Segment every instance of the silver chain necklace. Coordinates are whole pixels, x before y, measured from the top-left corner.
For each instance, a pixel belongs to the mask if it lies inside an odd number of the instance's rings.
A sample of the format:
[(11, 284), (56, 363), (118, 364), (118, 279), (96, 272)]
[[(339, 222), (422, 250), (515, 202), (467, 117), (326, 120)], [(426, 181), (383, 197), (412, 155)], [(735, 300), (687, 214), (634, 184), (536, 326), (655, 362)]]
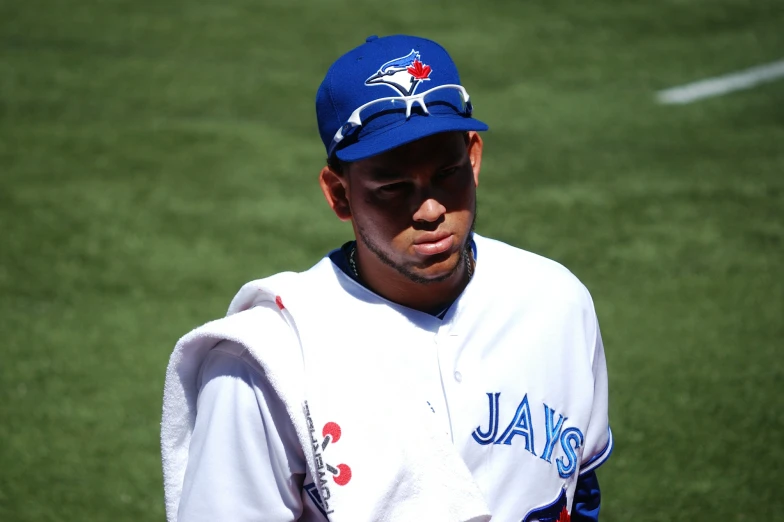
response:
[[(467, 245), (463, 252), (463, 260), (467, 268), (468, 282), (472, 279), (474, 270), (473, 255), (470, 245)], [(356, 243), (353, 243), (349, 256), (349, 263), (355, 278), (359, 280), (360, 278), (357, 267), (356, 258)]]

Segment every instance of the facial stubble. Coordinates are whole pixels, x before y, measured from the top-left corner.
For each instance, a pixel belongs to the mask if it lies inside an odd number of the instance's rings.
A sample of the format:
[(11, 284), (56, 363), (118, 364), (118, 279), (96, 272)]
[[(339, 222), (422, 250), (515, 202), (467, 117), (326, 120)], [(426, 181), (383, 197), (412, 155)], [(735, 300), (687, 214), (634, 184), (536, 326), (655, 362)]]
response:
[[(384, 252), (370, 235), (366, 233), (363, 227), (357, 223), (358, 238), (367, 248), (372, 253), (384, 264), (392, 268), (409, 280), (417, 284), (428, 285), (445, 281), (464, 268), (466, 257), (461, 253), (455, 266), (448, 272), (439, 276), (430, 278), (424, 277), (416, 273), (409, 267), (414, 264), (397, 263), (393, 260)], [(477, 206), (475, 201), (474, 207), (473, 220), (463, 249), (470, 248), (470, 242), (474, 232), (477, 215)]]

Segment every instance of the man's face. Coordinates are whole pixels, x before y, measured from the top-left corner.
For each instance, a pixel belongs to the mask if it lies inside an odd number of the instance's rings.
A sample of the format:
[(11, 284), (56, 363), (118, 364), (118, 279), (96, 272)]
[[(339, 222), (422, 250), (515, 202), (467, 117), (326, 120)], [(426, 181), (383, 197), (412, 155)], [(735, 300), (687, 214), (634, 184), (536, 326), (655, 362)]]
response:
[(481, 153), (481, 140), (474, 132), (467, 138), (464, 132), (451, 132), (431, 136), (374, 157), (352, 163), (345, 174), (347, 183), (346, 193), (356, 236), (378, 259), (412, 281), (424, 284), (446, 280), (461, 267), (463, 252), (472, 229), (476, 211), (476, 191)]

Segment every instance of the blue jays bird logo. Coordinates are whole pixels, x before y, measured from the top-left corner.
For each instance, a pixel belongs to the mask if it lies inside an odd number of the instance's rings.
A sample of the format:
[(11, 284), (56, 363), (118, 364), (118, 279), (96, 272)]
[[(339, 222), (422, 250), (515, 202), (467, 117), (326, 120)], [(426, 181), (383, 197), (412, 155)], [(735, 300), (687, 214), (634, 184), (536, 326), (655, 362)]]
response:
[(419, 84), (424, 81), (428, 81), (432, 70), (430, 66), (423, 64), (420, 60), (420, 53), (413, 49), (408, 55), (388, 61), (381, 66), (376, 73), (372, 75), (365, 81), (365, 85), (369, 86), (380, 85), (386, 85), (394, 89), (404, 96), (410, 96), (414, 94)]

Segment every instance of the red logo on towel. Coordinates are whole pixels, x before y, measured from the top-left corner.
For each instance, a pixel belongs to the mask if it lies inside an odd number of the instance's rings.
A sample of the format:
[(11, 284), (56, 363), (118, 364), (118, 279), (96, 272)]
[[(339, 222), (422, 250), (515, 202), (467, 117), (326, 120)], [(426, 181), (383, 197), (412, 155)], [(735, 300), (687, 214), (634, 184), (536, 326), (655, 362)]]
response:
[[(333, 481), (340, 486), (346, 485), (351, 480), (352, 474), (351, 468), (346, 464), (339, 464), (334, 467), (325, 462), (326, 469), (332, 474)], [(327, 447), (330, 443), (336, 443), (340, 440), (342, 433), (340, 426), (334, 422), (327, 422), (322, 429), (323, 442), (321, 443), (322, 451), (325, 451)]]

